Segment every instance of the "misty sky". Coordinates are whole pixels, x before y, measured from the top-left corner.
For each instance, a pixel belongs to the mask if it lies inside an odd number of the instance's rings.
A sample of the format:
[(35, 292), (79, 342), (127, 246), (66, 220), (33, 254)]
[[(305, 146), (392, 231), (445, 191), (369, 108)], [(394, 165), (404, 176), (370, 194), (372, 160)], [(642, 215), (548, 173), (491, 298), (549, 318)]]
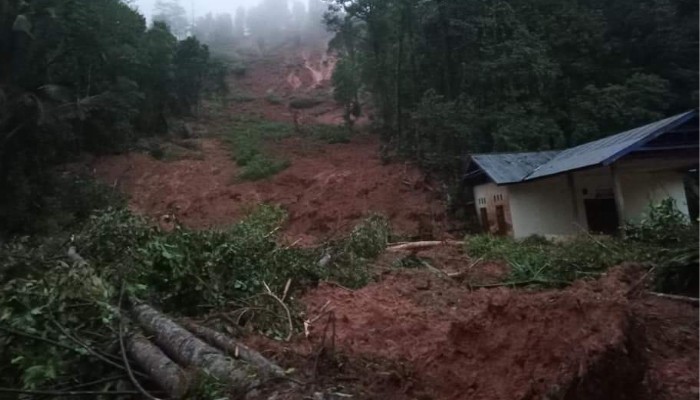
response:
[[(217, 13), (229, 12), (233, 15), (238, 6), (242, 5), (248, 8), (257, 4), (260, 0), (180, 0), (180, 3), (184, 6), (188, 13), (188, 18), (193, 4), (196, 16), (200, 16), (204, 15), (208, 12)], [(141, 13), (148, 17), (152, 14), (156, 0), (134, 0), (134, 3)]]

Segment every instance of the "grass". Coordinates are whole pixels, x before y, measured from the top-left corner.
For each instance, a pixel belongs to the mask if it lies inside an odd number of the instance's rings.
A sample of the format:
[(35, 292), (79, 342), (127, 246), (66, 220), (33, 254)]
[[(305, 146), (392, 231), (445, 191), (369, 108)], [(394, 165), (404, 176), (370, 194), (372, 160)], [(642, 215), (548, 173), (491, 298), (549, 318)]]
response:
[(273, 176), (289, 167), (292, 164), (287, 160), (281, 160), (273, 159), (261, 154), (257, 154), (246, 164), (239, 176), (242, 179), (252, 181), (264, 179), (268, 177)]
[(316, 139), (326, 142), (330, 144), (347, 143), (351, 142), (351, 133), (348, 128), (344, 126), (326, 125), (315, 125), (310, 128), (311, 136)]
[(317, 106), (324, 101), (318, 98), (308, 97), (304, 97), (302, 98), (298, 98), (291, 100), (289, 104), (291, 108), (296, 109), (307, 109), (312, 108)]
[(271, 104), (275, 105), (279, 105), (283, 103), (283, 99), (279, 96), (274, 93), (268, 93), (265, 98), (268, 103)]
[(481, 235), (466, 237), (465, 244), (468, 254), (473, 257), (507, 262), (512, 267), (508, 282), (519, 283), (529, 282), (536, 285), (547, 287), (562, 286), (582, 277), (599, 275), (609, 268), (625, 261), (636, 261), (643, 262), (653, 260), (654, 252), (646, 251), (644, 246), (633, 246), (617, 238), (598, 236), (581, 236), (566, 242), (554, 243), (540, 237), (534, 237), (519, 241), (509, 238)]
[(233, 93), (230, 97), (230, 101), (231, 100), (237, 103), (245, 103), (254, 101), (256, 98), (250, 94), (245, 92), (235, 92), (237, 93)]
[(264, 120), (256, 117), (242, 116), (235, 119), (232, 126), (224, 136), (225, 142), (229, 144), (234, 158), (239, 166), (244, 167), (238, 178), (246, 180), (258, 180), (272, 176), (289, 167), (290, 163), (288, 160), (278, 160), (264, 152), (264, 142), (268, 140), (280, 140), (294, 135), (294, 128), (289, 124)]

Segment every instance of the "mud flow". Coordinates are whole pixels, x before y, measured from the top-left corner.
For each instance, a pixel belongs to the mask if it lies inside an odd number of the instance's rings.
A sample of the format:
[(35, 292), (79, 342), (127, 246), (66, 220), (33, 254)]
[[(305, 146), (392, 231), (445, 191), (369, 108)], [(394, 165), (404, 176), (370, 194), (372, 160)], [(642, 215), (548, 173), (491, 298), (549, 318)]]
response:
[[(306, 333), (284, 343), (253, 336), (246, 341), (283, 365), (292, 367), (292, 375), (308, 384), (301, 386), (283, 382), (249, 394), (249, 398), (270, 399), (545, 399), (640, 399), (698, 399), (698, 309), (690, 305), (629, 292), (640, 276), (634, 267), (616, 268), (598, 280), (581, 281), (563, 290), (532, 291), (497, 286), (509, 273), (507, 266), (497, 263), (476, 263), (458, 247), (442, 246), (417, 252), (444, 275), (438, 275), (423, 268), (392, 268), (403, 254), (383, 254), (374, 266), (378, 274), (374, 283), (355, 291), (327, 282), (307, 292), (301, 301), (305, 310), (303, 318), (313, 320)], [(198, 157), (165, 162), (137, 153), (97, 159), (92, 166), (97, 176), (129, 194), (131, 209), (159, 220), (165, 214), (192, 228), (224, 227), (240, 219), (254, 205), (264, 203), (280, 204), (290, 215), (284, 230), (284, 240), (298, 246), (314, 246), (348, 233), (355, 224), (372, 212), (387, 215), (396, 234), (415, 239), (442, 239), (451, 237), (446, 212), (446, 197), (439, 185), (408, 162), (383, 163), (377, 137), (359, 133), (347, 144), (318, 143), (300, 135), (267, 145), (268, 152), (290, 160), (290, 167), (275, 176), (256, 182), (241, 182), (236, 179), (239, 169), (223, 141), (213, 136), (199, 139), (201, 150)], [(253, 113), (268, 120), (291, 122), (295, 117), (288, 104), (293, 98), (313, 96), (326, 100), (295, 115), (303, 124), (342, 123), (342, 111), (330, 98), (330, 80), (336, 58), (323, 52), (308, 50), (276, 54), (252, 62), (247, 76), (231, 79), (236, 88), (251, 94), (253, 101), (229, 104), (227, 114)], [(278, 104), (264, 100), (271, 92), (285, 100)]]

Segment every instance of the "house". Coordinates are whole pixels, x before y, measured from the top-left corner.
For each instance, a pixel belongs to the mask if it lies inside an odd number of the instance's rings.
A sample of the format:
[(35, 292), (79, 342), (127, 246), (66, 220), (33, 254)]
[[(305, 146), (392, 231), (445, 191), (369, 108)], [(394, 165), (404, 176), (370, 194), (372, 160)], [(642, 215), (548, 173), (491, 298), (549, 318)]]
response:
[(649, 205), (670, 197), (674, 199), (680, 211), (688, 216), (688, 205), (686, 197), (684, 179), (688, 172), (698, 166), (698, 111), (693, 110), (621, 133), (564, 150), (497, 154), (474, 154), (468, 157), (463, 183), (473, 195), (473, 200), (481, 225), (489, 232), (522, 238), (532, 235), (557, 236), (575, 234), (584, 230), (603, 233), (614, 233), (624, 222), (638, 220)]

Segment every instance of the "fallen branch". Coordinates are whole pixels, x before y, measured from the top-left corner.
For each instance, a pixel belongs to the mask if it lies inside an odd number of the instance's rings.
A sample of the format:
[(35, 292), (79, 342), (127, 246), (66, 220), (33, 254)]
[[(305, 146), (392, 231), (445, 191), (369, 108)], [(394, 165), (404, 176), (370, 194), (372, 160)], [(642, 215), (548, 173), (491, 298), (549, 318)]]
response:
[(647, 292), (647, 294), (657, 297), (666, 299), (676, 301), (684, 302), (689, 304), (696, 305), (696, 306), (700, 304), (700, 300), (699, 298), (684, 296), (667, 294), (663, 293), (653, 292)]
[(313, 323), (314, 323), (319, 319), (328, 313), (330, 311), (326, 311), (326, 308), (331, 304), (331, 300), (327, 300), (320, 310), (318, 315), (312, 319), (308, 319), (304, 321), (304, 333), (306, 338), (308, 339), (310, 335), (310, 329), (309, 329)]
[(282, 306), (286, 313), (288, 321), (288, 329), (289, 331), (285, 341), (289, 341), (293, 335), (293, 322), (290, 311), (286, 304), (277, 296), (273, 293), (267, 284), (264, 281), (263, 284), (266, 289), (266, 295), (274, 299)]
[(473, 262), (463, 271), (452, 273), (448, 273), (447, 275), (451, 278), (456, 279), (460, 279), (469, 274), (474, 267), (480, 263), (483, 259), (483, 257), (479, 257), (476, 261)]
[(464, 242), (453, 240), (446, 240), (444, 241), (424, 241), (394, 244), (386, 248), (386, 251), (390, 252), (411, 251), (417, 251), (435, 247), (440, 246), (462, 246)]
[(239, 358), (255, 366), (262, 374), (265, 379), (276, 377), (281, 377), (285, 375), (283, 369), (263, 356), (258, 352), (254, 350), (237, 340), (217, 331), (197, 324), (190, 321), (181, 321), (181, 324), (188, 330), (197, 336), (203, 339), (210, 344), (224, 351), (234, 358)]
[(420, 259), (420, 263), (433, 273), (439, 277), (445, 279), (451, 279), (451, 278), (448, 274), (441, 270), (433, 266), (429, 263), (426, 261), (422, 259)]

